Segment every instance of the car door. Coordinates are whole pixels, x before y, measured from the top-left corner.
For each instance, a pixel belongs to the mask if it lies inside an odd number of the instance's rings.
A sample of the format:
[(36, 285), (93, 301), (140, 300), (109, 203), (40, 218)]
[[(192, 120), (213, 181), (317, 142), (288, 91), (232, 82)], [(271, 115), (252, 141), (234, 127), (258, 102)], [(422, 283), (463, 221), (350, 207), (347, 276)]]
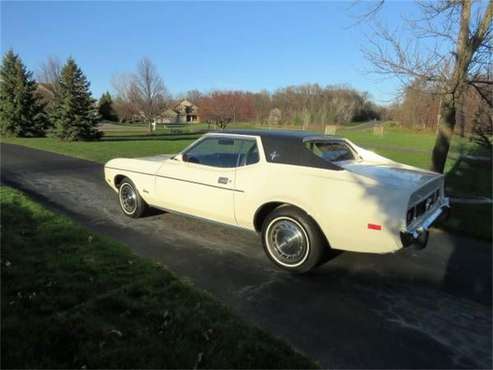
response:
[(199, 217), (230, 224), (235, 224), (234, 208), (235, 178), (235, 170), (238, 164), (241, 142), (237, 139), (221, 135), (216, 136), (207, 136), (188, 149), (174, 160), (166, 161), (156, 174), (155, 181), (155, 189), (158, 206)]

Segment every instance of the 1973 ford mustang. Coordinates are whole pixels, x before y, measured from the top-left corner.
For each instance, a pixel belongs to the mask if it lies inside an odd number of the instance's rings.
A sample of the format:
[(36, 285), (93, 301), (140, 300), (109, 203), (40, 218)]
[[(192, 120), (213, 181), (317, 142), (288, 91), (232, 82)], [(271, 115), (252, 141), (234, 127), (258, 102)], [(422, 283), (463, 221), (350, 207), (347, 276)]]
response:
[(448, 206), (448, 199), (444, 197), (444, 179), (442, 175), (395, 162), (359, 147), (343, 138), (292, 131), (237, 130), (206, 134), (177, 155), (133, 159), (121, 158), (111, 160), (105, 164), (105, 180), (118, 193), (120, 206), (124, 214), (133, 218), (142, 216), (148, 206), (194, 216), (251, 230), (260, 233), (266, 254), (278, 266), (291, 272), (306, 272), (318, 265), (323, 259), (329, 248), (352, 251), (379, 253), (392, 252), (417, 242), (426, 244), (430, 226)]

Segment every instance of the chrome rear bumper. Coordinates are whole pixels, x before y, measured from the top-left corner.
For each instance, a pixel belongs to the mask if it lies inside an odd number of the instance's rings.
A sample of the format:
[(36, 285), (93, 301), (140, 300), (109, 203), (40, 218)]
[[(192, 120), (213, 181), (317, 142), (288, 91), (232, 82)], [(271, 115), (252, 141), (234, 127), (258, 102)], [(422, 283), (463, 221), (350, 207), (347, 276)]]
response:
[(449, 198), (444, 197), (441, 201), (439, 207), (419, 223), (413, 227), (408, 229), (407, 228), (401, 231), (401, 240), (404, 247), (408, 246), (412, 244), (418, 240), (424, 233), (426, 233), (433, 223), (445, 212), (447, 212), (450, 206)]

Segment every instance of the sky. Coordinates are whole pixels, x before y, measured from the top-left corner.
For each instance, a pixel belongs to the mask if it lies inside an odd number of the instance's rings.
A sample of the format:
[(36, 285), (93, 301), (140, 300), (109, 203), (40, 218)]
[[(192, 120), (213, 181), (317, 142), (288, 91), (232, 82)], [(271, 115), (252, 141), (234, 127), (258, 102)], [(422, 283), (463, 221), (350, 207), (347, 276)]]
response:
[[(106, 90), (112, 91), (111, 80), (116, 74), (134, 72), (137, 62), (143, 57), (149, 57), (157, 67), (169, 91), (176, 96), (194, 88), (205, 92), (216, 89), (259, 91), (265, 89), (272, 91), (285, 86), (306, 83), (317, 83), (321, 85), (345, 84), (362, 91), (367, 91), (375, 101), (384, 104), (394, 98), (399, 86), (398, 81), (370, 73), (372, 68), (361, 52), (366, 43), (370, 28), (364, 23), (358, 23), (354, 17), (366, 8), (355, 8), (353, 2), (157, 2), (88, 1), (84, 2), (9, 2), (1, 1), (1, 54), (11, 47), (19, 54), (29, 69), (35, 72), (51, 56), (64, 60), (70, 56), (74, 58), (90, 81), (93, 94), (97, 98)], [(401, 15), (412, 14), (416, 6), (408, 1), (391, 1), (386, 4), (380, 16), (390, 27), (399, 26)]]

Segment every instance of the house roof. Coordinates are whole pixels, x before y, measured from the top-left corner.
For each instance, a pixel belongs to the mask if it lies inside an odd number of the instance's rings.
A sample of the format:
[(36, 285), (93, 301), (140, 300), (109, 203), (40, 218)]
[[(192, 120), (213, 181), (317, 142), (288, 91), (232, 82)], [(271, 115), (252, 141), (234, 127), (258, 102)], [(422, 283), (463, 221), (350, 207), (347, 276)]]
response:
[(196, 108), (197, 106), (189, 101), (185, 99), (175, 104), (175, 109), (178, 108), (185, 106), (186, 107), (192, 107)]
[(159, 115), (164, 116), (176, 116), (177, 113), (172, 109), (169, 108), (165, 110)]

